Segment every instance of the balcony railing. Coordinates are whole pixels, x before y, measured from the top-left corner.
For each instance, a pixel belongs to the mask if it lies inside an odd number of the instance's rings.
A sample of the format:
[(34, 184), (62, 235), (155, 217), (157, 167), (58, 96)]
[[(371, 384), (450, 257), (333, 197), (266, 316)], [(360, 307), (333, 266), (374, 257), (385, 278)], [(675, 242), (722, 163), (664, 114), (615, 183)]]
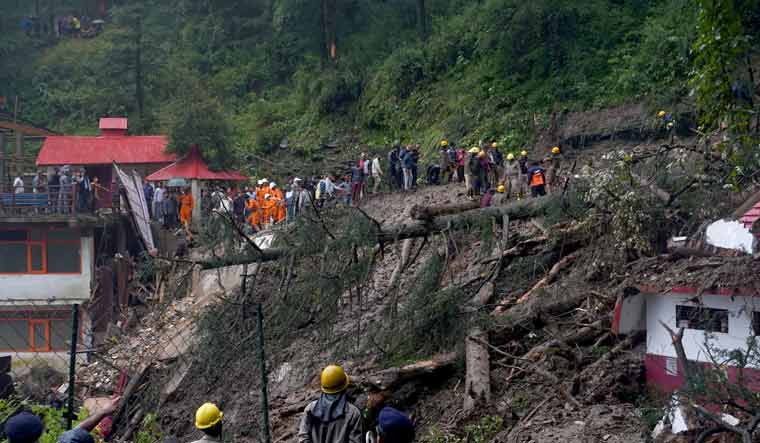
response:
[(29, 187), (19, 187), (11, 190), (5, 189), (0, 190), (0, 216), (4, 217), (33, 216), (67, 216), (92, 213), (98, 207), (93, 192), (81, 193), (77, 191), (78, 186), (77, 185), (47, 186), (43, 189), (33, 189)]

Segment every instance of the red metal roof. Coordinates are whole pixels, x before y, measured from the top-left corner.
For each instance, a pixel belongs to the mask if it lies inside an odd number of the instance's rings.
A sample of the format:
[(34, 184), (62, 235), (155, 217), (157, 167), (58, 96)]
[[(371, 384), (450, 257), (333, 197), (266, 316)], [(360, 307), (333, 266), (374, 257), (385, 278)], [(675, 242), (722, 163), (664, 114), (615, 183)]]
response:
[(164, 136), (50, 136), (45, 139), (37, 159), (37, 166), (84, 165), (109, 164), (113, 162), (123, 164), (137, 164), (170, 163), (176, 160), (176, 155), (164, 152), (169, 140)]
[(751, 231), (752, 226), (757, 219), (760, 218), (760, 202), (758, 202), (748, 211), (743, 215), (740, 219), (744, 226)]
[(189, 154), (180, 160), (170, 165), (165, 167), (146, 177), (147, 181), (166, 181), (175, 178), (228, 181), (247, 181), (248, 177), (233, 171), (211, 171), (203, 160), (197, 148), (192, 148)]
[(128, 130), (128, 118), (111, 118), (105, 117), (107, 118), (101, 118), (99, 122), (99, 127), (101, 130), (105, 129), (110, 130)]

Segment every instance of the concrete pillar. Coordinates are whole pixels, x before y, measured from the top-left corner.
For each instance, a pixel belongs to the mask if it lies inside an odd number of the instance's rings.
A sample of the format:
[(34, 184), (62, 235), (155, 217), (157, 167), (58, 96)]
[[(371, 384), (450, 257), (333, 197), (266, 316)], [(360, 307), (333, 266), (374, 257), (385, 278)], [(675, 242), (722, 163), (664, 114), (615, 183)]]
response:
[(193, 198), (194, 204), (192, 215), (192, 224), (195, 226), (199, 226), (201, 219), (201, 205), (200, 184), (198, 179), (192, 179), (191, 182), (191, 193)]
[(15, 134), (16, 136), (16, 157), (18, 161), (22, 161), (24, 152), (23, 151), (24, 141), (24, 137), (23, 133), (17, 131)]

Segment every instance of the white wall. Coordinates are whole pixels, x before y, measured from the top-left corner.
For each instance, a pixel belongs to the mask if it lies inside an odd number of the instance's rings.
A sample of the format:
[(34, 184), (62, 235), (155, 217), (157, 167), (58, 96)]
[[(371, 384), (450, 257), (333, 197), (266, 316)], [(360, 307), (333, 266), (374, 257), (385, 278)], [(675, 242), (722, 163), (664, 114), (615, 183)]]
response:
[[(702, 299), (705, 307), (720, 309), (727, 309), (729, 313), (728, 333), (709, 333), (711, 347), (728, 350), (739, 349), (746, 349), (746, 339), (752, 333), (751, 328), (752, 311), (760, 311), (760, 299), (751, 297), (734, 297), (711, 295), (703, 295)], [(670, 357), (676, 357), (669, 334), (658, 321), (662, 321), (674, 330), (678, 330), (676, 323), (676, 305), (697, 306), (693, 303), (687, 302), (693, 295), (648, 295), (647, 300), (647, 353)], [(705, 332), (700, 330), (686, 329), (684, 333), (683, 344), (688, 359), (697, 361), (711, 362), (705, 353)]]
[(64, 304), (77, 303), (89, 300), (94, 271), (94, 239), (91, 235), (81, 238), (81, 274), (46, 274), (42, 275), (26, 274), (0, 274), (0, 306), (17, 305), (22, 301), (30, 301), (37, 304), (41, 301), (51, 304)]

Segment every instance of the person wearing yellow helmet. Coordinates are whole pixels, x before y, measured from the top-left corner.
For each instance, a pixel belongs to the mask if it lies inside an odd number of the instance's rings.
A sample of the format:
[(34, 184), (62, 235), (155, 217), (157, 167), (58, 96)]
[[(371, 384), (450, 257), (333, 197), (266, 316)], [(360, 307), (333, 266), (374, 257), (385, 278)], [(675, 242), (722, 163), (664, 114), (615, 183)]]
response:
[(320, 376), (321, 392), (320, 398), (306, 405), (300, 424), (297, 437), (297, 443), (362, 443), (362, 415), (359, 409), (348, 401), (346, 391), (351, 381), (341, 366), (329, 365), (323, 369)]
[(504, 173), (501, 179), (506, 186), (506, 190), (505, 197), (508, 198), (515, 197), (520, 198), (523, 192), (523, 189), (521, 177), (521, 164), (516, 160), (514, 155), (511, 152), (507, 157), (504, 167)]
[(662, 110), (658, 112), (657, 117), (662, 119), (663, 118), (666, 116), (666, 111)]
[(549, 194), (553, 192), (554, 188), (556, 188), (558, 184), (561, 165), (561, 150), (559, 146), (555, 146), (551, 148), (551, 154), (547, 158), (545, 163), (546, 171), (546, 192)]
[(444, 145), (442, 141), (439, 153), (439, 175), (440, 183), (444, 184), (448, 184), (450, 179), (452, 170), (451, 166), (451, 159), (448, 150), (448, 142)]
[(445, 139), (440, 142), (440, 146), (445, 148), (448, 147), (448, 140)]
[(464, 169), (465, 185), (468, 199), (472, 200), (478, 192), (476, 186), (476, 180), (480, 170), (480, 161), (478, 156), (480, 151), (480, 149), (476, 147), (472, 147), (467, 154), (464, 161)]
[(222, 425), (223, 413), (215, 404), (207, 402), (200, 406), (197, 410), (195, 416), (195, 427), (205, 434), (201, 439), (193, 442), (194, 443), (217, 443), (222, 441)]
[(520, 165), (521, 174), (525, 175), (527, 174), (528, 164), (528, 153), (526, 150), (522, 150), (519, 157), (518, 161)]

